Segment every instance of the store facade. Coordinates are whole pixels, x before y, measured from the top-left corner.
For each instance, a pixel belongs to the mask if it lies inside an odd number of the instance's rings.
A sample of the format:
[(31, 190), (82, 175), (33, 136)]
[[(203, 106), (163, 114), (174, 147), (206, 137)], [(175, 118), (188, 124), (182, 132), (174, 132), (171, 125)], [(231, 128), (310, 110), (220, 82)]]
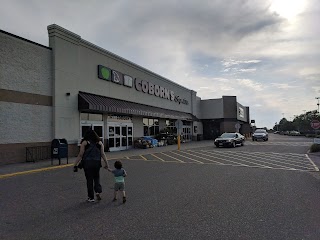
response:
[[(194, 91), (186, 88), (125, 59), (82, 39), (80, 36), (56, 25), (49, 25), (48, 29), (49, 39), (49, 48), (3, 31), (0, 32), (0, 51), (4, 57), (0, 63), (0, 67), (4, 73), (0, 75), (1, 84), (0, 89), (1, 96), (0, 101), (2, 113), (0, 119), (12, 133), (6, 134), (3, 128), (1, 133), (4, 137), (0, 143), (0, 163), (21, 162), (25, 161), (25, 150), (27, 146), (48, 145), (53, 138), (66, 138), (69, 144), (69, 152), (72, 157), (77, 153), (79, 141), (90, 127), (96, 131), (109, 151), (118, 151), (132, 148), (135, 139), (144, 136), (154, 136), (161, 132), (168, 132), (177, 133), (175, 126), (176, 120), (182, 120), (183, 124), (180, 134), (185, 142), (195, 140), (207, 133), (203, 129), (203, 120), (212, 120), (219, 108), (210, 107), (210, 100), (201, 100)], [(241, 119), (241, 123), (249, 123), (249, 113)], [(225, 124), (224, 118), (229, 117), (223, 113), (221, 120)], [(11, 121), (6, 120), (9, 114)], [(237, 114), (237, 109), (231, 110)], [(228, 129), (226, 127), (218, 130)], [(247, 107), (246, 112), (250, 113)], [(21, 71), (24, 73), (22, 78)]]

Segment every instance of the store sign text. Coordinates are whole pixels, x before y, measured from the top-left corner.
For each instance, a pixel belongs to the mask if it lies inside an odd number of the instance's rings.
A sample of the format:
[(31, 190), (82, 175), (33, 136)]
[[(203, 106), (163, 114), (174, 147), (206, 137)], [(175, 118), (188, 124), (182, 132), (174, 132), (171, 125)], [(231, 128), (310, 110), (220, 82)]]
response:
[(175, 96), (174, 92), (163, 87), (158, 85), (156, 85), (151, 82), (144, 80), (143, 80), (136, 78), (135, 81), (135, 86), (136, 90), (142, 92), (147, 93), (151, 95), (155, 95), (155, 96), (173, 101), (180, 103), (178, 104), (182, 103), (188, 105), (188, 101), (186, 99), (182, 99), (178, 96)]
[[(161, 98), (166, 99), (177, 102), (177, 103), (182, 104), (180, 103), (187, 105), (189, 104), (187, 100), (178, 96), (174, 94), (174, 92), (168, 89), (158, 85), (156, 85), (148, 81), (136, 78), (135, 81), (135, 89), (140, 92), (147, 93)], [(129, 87), (133, 87), (133, 79), (131, 76), (125, 75), (117, 71), (108, 68), (101, 65), (98, 65), (98, 78), (108, 81), (111, 81), (117, 84), (123, 85)]]

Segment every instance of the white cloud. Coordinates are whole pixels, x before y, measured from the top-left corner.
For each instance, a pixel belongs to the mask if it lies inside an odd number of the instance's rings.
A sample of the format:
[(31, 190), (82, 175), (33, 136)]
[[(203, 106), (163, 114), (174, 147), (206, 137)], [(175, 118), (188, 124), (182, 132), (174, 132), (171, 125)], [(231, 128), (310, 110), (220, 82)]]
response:
[(239, 69), (239, 72), (254, 72), (257, 70), (254, 68), (250, 68), (252, 69)]
[(279, 89), (285, 89), (285, 90), (287, 89), (298, 88), (298, 86), (293, 86), (286, 83), (271, 83), (271, 85)]
[(250, 79), (236, 79), (239, 83), (239, 84), (251, 89), (255, 91), (262, 91), (264, 88), (262, 84), (257, 83), (254, 81)]

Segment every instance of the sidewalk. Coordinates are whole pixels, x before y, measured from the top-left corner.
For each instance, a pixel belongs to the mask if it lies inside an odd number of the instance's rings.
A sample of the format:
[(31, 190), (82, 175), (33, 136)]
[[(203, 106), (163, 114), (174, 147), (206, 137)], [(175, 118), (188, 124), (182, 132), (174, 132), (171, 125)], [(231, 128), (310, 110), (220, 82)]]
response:
[[(50, 170), (50, 168), (59, 166), (59, 160), (54, 158), (53, 165), (51, 165), (51, 159), (43, 160), (33, 163), (34, 162), (17, 163), (5, 165), (0, 166), (0, 175), (8, 174), (20, 172), (29, 171), (40, 169), (45, 169)], [(124, 151), (112, 152), (106, 152), (107, 159), (115, 159), (128, 157), (155, 153), (168, 151), (177, 150), (178, 145), (170, 145), (166, 146), (144, 149), (132, 149)], [(182, 143), (180, 149), (182, 150), (210, 146), (214, 146), (213, 140), (205, 140), (203, 141), (194, 141), (187, 143)], [(67, 159), (65, 158), (61, 159), (61, 167), (65, 167), (72, 166), (75, 161), (76, 157), (69, 157), (69, 164), (67, 164)]]

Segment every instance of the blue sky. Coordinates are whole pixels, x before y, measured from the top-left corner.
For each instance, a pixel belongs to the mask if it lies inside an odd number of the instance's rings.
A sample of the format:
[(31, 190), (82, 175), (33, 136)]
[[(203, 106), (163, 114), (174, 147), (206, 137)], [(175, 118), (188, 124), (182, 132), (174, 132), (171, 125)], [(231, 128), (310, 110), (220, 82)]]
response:
[(48, 44), (47, 25), (55, 23), (79, 35), (84, 39), (140, 65), (188, 88), (195, 90), (202, 99), (220, 98), (224, 95), (236, 96), (239, 103), (250, 107), (251, 119), (255, 119), (258, 127), (271, 127), (284, 116), (289, 120), (298, 115), (317, 108), (315, 97), (320, 97), (320, 26), (320, 0), (250, 0), (174, 1), (170, 0), (154, 1), (79, 1), (52, 1), (42, 0), (24, 1), (12, 0), (8, 1), (0, 0), (0, 29), (4, 30), (47, 46)]

